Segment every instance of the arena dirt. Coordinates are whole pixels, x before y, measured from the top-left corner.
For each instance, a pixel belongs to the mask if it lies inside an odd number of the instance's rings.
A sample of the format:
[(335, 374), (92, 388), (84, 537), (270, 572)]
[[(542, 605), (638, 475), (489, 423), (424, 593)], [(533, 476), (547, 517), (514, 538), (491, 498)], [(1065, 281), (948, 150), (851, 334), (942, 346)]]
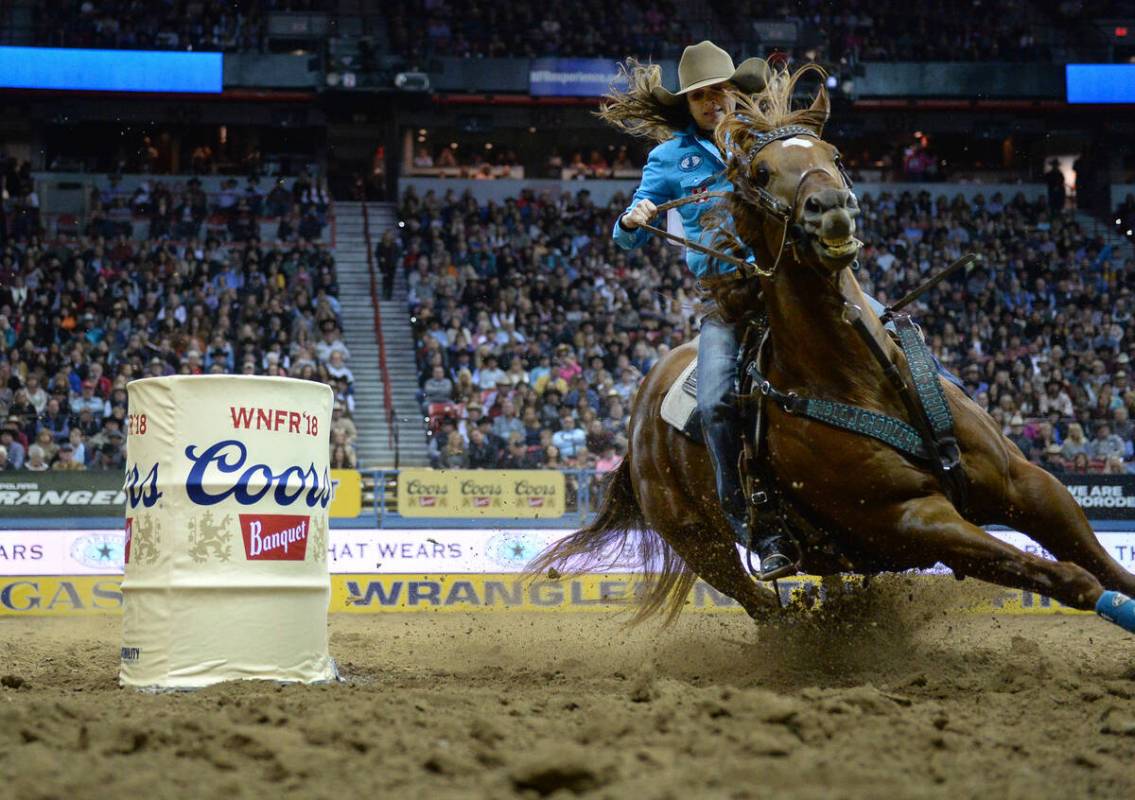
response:
[(1075, 616), (1017, 617), (962, 613), (954, 606), (975, 592), (945, 579), (932, 587), (893, 584), (824, 617), (798, 615), (760, 628), (736, 614), (686, 614), (669, 630), (649, 625), (629, 631), (608, 613), (434, 613), (331, 617), (331, 643), (346, 680), (334, 686), (280, 686), (257, 682), (226, 684), (191, 693), (143, 694), (116, 687), (118, 618), (0, 620), (0, 786), (9, 798), (359, 797), (850, 798), (890, 797), (1109, 798), (1135, 797), (1135, 639), (1095, 618)]

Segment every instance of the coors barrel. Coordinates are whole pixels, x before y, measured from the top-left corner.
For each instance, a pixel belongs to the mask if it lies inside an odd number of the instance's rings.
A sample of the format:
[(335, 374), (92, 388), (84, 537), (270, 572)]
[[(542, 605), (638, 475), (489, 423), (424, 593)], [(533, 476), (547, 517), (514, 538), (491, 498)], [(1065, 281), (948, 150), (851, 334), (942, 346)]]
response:
[(293, 379), (246, 376), (180, 376), (135, 380), (128, 385), (129, 402), (126, 481), (124, 612), (120, 684), (133, 687), (193, 688), (235, 678), (311, 682), (335, 678), (335, 666), (328, 653), (327, 618), (330, 589), (327, 561), (328, 505), (330, 501), (329, 432), (333, 394), (326, 385)]

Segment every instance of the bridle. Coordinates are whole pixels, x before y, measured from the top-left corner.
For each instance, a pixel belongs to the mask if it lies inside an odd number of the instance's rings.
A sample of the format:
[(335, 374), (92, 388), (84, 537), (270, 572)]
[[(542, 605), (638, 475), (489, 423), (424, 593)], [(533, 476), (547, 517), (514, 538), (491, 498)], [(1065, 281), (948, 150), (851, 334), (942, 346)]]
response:
[[(769, 269), (690, 240), (649, 224), (639, 225), (644, 229), (693, 250), (738, 267), (743, 273), (771, 279), (775, 276), (786, 248), (794, 250), (807, 237), (803, 227), (794, 221), (805, 182), (814, 174), (832, 175), (826, 167), (811, 167), (802, 174), (794, 190), (792, 204), (787, 204), (763, 186), (748, 186), (743, 195), (764, 213), (782, 224), (782, 233), (774, 264)], [(753, 147), (737, 158), (747, 171), (755, 157), (766, 147), (774, 142), (804, 135), (822, 142), (821, 137), (811, 128), (800, 125), (788, 125), (755, 135)], [(718, 191), (700, 193), (664, 203), (657, 207), (657, 212), (661, 213), (680, 206), (714, 197), (727, 198), (731, 192)], [(852, 191), (852, 182), (837, 153), (835, 162), (843, 188)]]

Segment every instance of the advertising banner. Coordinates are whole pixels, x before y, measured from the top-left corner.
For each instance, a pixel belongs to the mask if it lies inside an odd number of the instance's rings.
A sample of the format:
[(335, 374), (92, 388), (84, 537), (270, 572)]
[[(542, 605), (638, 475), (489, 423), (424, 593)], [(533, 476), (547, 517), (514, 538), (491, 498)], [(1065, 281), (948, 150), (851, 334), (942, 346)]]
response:
[(1066, 474), (1059, 477), (1090, 520), (1135, 520), (1135, 476), (1127, 475), (1076, 475)]
[(355, 518), (361, 513), (362, 505), (362, 487), (360, 474), (357, 470), (331, 469), (332, 496), (328, 511), (330, 517)]
[[(564, 529), (428, 529), (389, 530), (340, 528), (331, 530), (325, 546), (328, 566), (334, 573), (519, 573), (529, 561), (545, 547), (566, 534)], [(125, 555), (125, 537), (123, 531), (99, 530), (0, 530), (0, 575), (122, 575)], [(139, 526), (133, 532), (136, 542), (148, 535)], [(134, 525), (152, 525), (146, 521)]]
[[(331, 574), (519, 574), (540, 551), (571, 532), (566, 529), (338, 529), (331, 529), (326, 546), (326, 558)], [(125, 550), (124, 532), (103, 530), (0, 530), (0, 576), (61, 575), (122, 575)], [(1103, 532), (1096, 535), (1109, 554), (1126, 569), (1135, 573), (1135, 532)], [(633, 536), (629, 541), (630, 553), (607, 553), (601, 562), (608, 565), (607, 573), (634, 572), (638, 564), (632, 557), (637, 549)], [(1028, 553), (1051, 559), (1051, 554), (1023, 534), (1013, 531), (994, 531), (992, 535)], [(944, 566), (931, 572), (947, 572)]]
[[(451, 575), (408, 574), (388, 575), (348, 574), (331, 576), (331, 612), (357, 614), (456, 611), (467, 613), (475, 611), (613, 612), (626, 609), (645, 584), (641, 576), (614, 573), (607, 575), (588, 575), (560, 580), (526, 580), (515, 574)], [(119, 578), (90, 576), (54, 577), (0, 577), (0, 617), (79, 616), (121, 614), (123, 595)], [(1040, 614), (1086, 614), (1030, 592), (991, 589), (990, 598), (967, 609), (979, 613)], [(686, 609), (693, 612), (745, 613), (739, 604), (699, 580), (692, 589)], [(808, 585), (815, 586), (819, 580), (805, 576), (780, 580), (777, 584), (785, 601)]]
[(404, 516), (446, 518), (559, 518), (565, 513), (565, 481), (562, 472), (547, 470), (454, 470), (404, 469), (399, 472), (397, 484), (397, 505), (399, 514)]
[(600, 97), (606, 94), (619, 75), (617, 61), (603, 59), (593, 59), (537, 58), (530, 61), (529, 91), (532, 96)]
[(123, 489), (124, 478), (122, 471), (50, 471), (38, 472), (26, 471), (0, 473), (0, 518), (29, 517), (123, 516), (126, 496)]

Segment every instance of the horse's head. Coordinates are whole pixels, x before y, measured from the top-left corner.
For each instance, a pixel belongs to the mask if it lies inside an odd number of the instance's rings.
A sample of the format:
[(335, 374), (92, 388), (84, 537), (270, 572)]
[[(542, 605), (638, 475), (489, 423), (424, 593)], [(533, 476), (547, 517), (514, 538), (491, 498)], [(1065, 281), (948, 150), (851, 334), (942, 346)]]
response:
[(729, 207), (739, 238), (757, 254), (761, 267), (776, 269), (788, 249), (795, 253), (796, 261), (833, 273), (851, 264), (862, 245), (854, 236), (859, 208), (835, 147), (822, 140), (823, 127), (829, 115), (829, 99), (823, 84), (810, 108), (791, 110), (792, 91), (800, 77), (813, 71), (823, 74), (819, 67), (807, 66), (791, 76), (782, 71), (762, 93), (752, 98), (740, 98), (736, 111), (718, 126), (718, 140), (728, 156), (728, 177), (735, 187)]

